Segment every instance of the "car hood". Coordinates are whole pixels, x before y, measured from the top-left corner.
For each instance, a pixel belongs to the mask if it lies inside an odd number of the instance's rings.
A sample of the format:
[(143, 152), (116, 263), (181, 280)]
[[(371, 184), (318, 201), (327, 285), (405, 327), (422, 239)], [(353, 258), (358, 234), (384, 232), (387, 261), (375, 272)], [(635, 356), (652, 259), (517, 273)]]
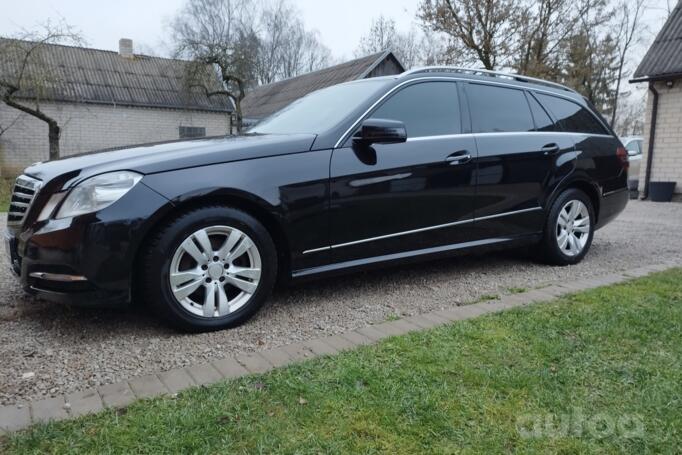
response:
[(139, 145), (123, 148), (74, 155), (56, 160), (33, 164), (25, 170), (25, 174), (39, 179), (46, 183), (60, 176), (60, 183), (65, 187), (90, 176), (112, 171), (123, 170), (135, 171), (144, 174), (149, 174), (185, 168), (277, 155), (302, 152), (310, 150), (316, 136), (311, 134), (296, 134), (294, 135), (251, 135), (208, 138)]

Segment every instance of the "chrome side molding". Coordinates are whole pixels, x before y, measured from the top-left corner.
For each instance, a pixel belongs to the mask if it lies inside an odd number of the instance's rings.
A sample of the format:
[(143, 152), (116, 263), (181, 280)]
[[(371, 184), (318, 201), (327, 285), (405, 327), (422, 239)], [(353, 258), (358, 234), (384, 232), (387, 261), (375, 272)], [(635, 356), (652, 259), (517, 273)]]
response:
[(459, 221), (409, 230), (364, 239), (338, 244), (313, 249), (302, 251), (304, 255), (348, 246), (380, 240), (427, 231), (471, 223), (476, 221), (480, 221), (514, 215), (533, 211), (542, 210), (541, 206), (536, 207), (507, 212)]

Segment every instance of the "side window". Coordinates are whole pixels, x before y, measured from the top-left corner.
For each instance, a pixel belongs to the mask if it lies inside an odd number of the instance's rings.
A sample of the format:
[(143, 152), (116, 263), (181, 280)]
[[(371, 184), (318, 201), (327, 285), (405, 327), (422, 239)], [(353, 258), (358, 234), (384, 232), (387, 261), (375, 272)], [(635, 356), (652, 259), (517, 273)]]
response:
[(536, 131), (546, 132), (556, 131), (559, 130), (542, 106), (538, 102), (531, 94), (527, 94), (528, 100), (535, 123)]
[(535, 94), (539, 100), (557, 119), (557, 123), (563, 131), (591, 134), (609, 134), (598, 120), (585, 108), (575, 103), (555, 96), (540, 94)]
[(371, 118), (377, 118), (401, 121), (405, 123), (408, 137), (420, 137), (453, 134), (461, 133), (461, 125), (457, 86), (455, 82), (426, 82), (408, 86), (393, 95), (371, 114)]
[(488, 85), (478, 84), (468, 84), (467, 92), (472, 122), (473, 131), (478, 133), (491, 132), (506, 132), (531, 131), (535, 128), (527, 100), (523, 91)]

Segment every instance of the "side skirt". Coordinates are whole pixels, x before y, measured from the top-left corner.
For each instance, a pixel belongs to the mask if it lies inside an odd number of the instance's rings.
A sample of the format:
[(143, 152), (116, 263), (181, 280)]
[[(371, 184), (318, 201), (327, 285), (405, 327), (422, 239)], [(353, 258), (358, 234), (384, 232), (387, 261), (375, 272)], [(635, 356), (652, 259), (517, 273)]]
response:
[(346, 273), (373, 267), (379, 264), (389, 263), (394, 265), (456, 255), (474, 250), (478, 251), (508, 248), (530, 244), (541, 240), (541, 232), (522, 236), (493, 238), (447, 245), (366, 258), (292, 271), (292, 280), (311, 278), (317, 276)]

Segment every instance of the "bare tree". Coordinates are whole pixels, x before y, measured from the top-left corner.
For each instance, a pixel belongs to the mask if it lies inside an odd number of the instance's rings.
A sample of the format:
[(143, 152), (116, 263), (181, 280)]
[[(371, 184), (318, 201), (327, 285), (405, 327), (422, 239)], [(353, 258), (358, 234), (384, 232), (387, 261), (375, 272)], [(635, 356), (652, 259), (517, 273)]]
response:
[(396, 51), (396, 47), (399, 36), (396, 26), (395, 20), (387, 18), (382, 15), (372, 21), (369, 32), (361, 37), (360, 42), (355, 52), (356, 56), (362, 56), (390, 49)]
[(260, 23), (260, 33), (261, 37), (258, 56), (256, 60), (256, 73), (259, 84), (267, 84), (273, 82), (277, 79), (281, 67), (284, 63), (284, 52), (292, 33), (296, 32), (292, 26), (294, 11), (286, 0), (277, 0), (272, 6), (263, 10), (261, 14)]
[(582, 0), (588, 4), (575, 31), (563, 47), (563, 58), (561, 75), (559, 80), (582, 94), (602, 112), (610, 114), (612, 112), (617, 75), (618, 43), (617, 38), (612, 32), (608, 20), (612, 15), (612, 10), (607, 8), (606, 2), (600, 1)]
[(286, 44), (282, 50), (282, 60), (280, 66), (279, 77), (284, 78), (292, 77), (309, 72), (316, 71), (329, 65), (331, 55), (331, 51), (320, 42), (317, 32), (306, 31), (299, 22), (299, 26), (293, 27), (287, 37)]
[(65, 82), (61, 69), (48, 57), (48, 47), (52, 44), (69, 44), (78, 45), (83, 41), (79, 33), (67, 24), (47, 22), (35, 31), (25, 31), (11, 38), (5, 38), (0, 41), (0, 100), (10, 107), (41, 120), (48, 125), (49, 160), (60, 158), (60, 144), (61, 128), (57, 119), (51, 116), (42, 109), (43, 103), (54, 99), (57, 90), (61, 88)]
[(623, 72), (625, 66), (632, 46), (636, 44), (641, 40), (642, 32), (640, 23), (645, 4), (645, 0), (622, 0), (618, 6), (617, 11), (618, 11), (617, 18), (619, 28), (619, 32), (617, 36), (618, 48), (617, 77), (613, 105), (613, 109), (611, 115), (611, 127), (615, 126), (616, 119)]
[(441, 32), (451, 37), (453, 45), (460, 45), (460, 50), (472, 55), (487, 69), (491, 70), (509, 65), (514, 53), (516, 40), (522, 24), (523, 0), (423, 0), (419, 7), (418, 16), (424, 26), (436, 32)]
[[(231, 100), (235, 107), (237, 132), (242, 130), (242, 116), (241, 103), (248, 87), (256, 83), (255, 64), (258, 53), (259, 41), (255, 28), (255, 15), (251, 3), (246, 0), (190, 0), (175, 18), (171, 25), (176, 46), (175, 52), (177, 56), (191, 60), (193, 64), (187, 65), (186, 84), (189, 89), (200, 88), (208, 97), (225, 96)], [(216, 74), (221, 82), (220, 87), (215, 87)]]
[(356, 57), (363, 56), (387, 50), (391, 50), (401, 62), (405, 68), (409, 68), (423, 64), (427, 61), (426, 54), (425, 37), (419, 33), (417, 29), (412, 28), (406, 32), (402, 32), (398, 31), (394, 20), (380, 15), (379, 17), (373, 20), (369, 32), (361, 37), (360, 42), (355, 52)]
[(567, 40), (571, 39), (576, 28), (591, 5), (592, 1), (558, 0), (540, 0), (527, 3), (522, 9), (516, 56), (512, 65), (517, 72), (531, 76), (557, 79), (561, 71), (562, 61), (560, 50)]
[(278, 0), (273, 4), (265, 4), (261, 16), (259, 33), (260, 39), (260, 47), (257, 62), (259, 83), (265, 84), (284, 78), (292, 77), (327, 66), (331, 52), (320, 41), (317, 33), (306, 30), (300, 16), (299, 11), (286, 0)]
[[(254, 2), (247, 0), (188, 0), (185, 6), (171, 23), (176, 56), (192, 61), (187, 67), (185, 78), (187, 90), (201, 90), (208, 96), (227, 96), (235, 106), (237, 133), (242, 131), (242, 113), (241, 104), (248, 90), (259, 84), (265, 84), (320, 68), (328, 61), (331, 52), (320, 43), (316, 34), (306, 31), (296, 9), (286, 0), (276, 0), (272, 2)], [(216, 79), (220, 81), (220, 86), (216, 87)]]

